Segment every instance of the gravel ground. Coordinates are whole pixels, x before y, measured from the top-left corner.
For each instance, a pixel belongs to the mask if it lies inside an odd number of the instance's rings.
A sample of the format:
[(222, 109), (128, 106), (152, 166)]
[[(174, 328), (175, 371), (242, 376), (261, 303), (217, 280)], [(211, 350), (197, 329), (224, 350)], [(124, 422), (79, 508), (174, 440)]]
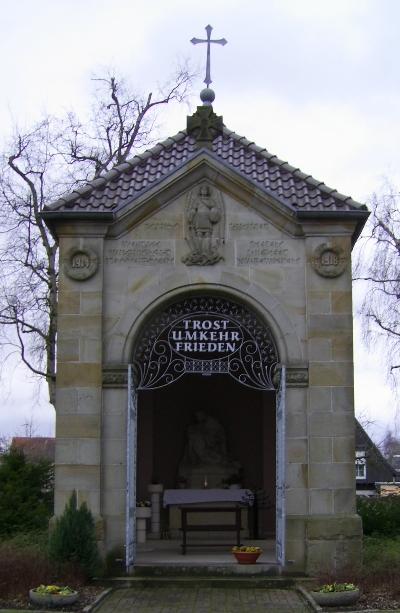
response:
[(400, 609), (400, 593), (394, 595), (384, 589), (380, 590), (375, 590), (368, 593), (362, 594), (359, 601), (358, 608), (362, 610), (365, 609), (392, 610), (396, 610)]

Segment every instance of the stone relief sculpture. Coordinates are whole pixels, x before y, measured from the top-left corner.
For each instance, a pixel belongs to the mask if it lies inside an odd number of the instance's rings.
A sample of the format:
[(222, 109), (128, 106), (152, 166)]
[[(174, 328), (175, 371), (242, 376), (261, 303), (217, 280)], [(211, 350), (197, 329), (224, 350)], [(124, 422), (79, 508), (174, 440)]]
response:
[(223, 259), (221, 248), (224, 242), (225, 234), (225, 220), (224, 207), (221, 194), (212, 188), (210, 185), (204, 183), (195, 188), (190, 192), (185, 213), (185, 237), (191, 251), (181, 259), (186, 265), (212, 265)]
[(64, 262), (64, 271), (69, 278), (79, 281), (84, 281), (92, 277), (97, 272), (98, 266), (98, 257), (96, 252), (92, 249), (88, 247), (72, 247), (67, 253)]
[(239, 473), (241, 469), (240, 463), (232, 459), (228, 452), (225, 430), (218, 420), (199, 409), (194, 415), (194, 422), (187, 427), (184, 454), (179, 466), (179, 477), (188, 482), (189, 487), (203, 487), (205, 478), (209, 487), (221, 486), (224, 481), (233, 474)]
[(331, 278), (339, 277), (345, 270), (349, 262), (349, 258), (344, 254), (344, 250), (339, 245), (324, 243), (314, 249), (313, 255), (311, 259), (311, 263), (316, 272), (321, 276)]
[(226, 463), (228, 458), (227, 453), (226, 438), (223, 426), (214, 418), (201, 411), (197, 411), (195, 415), (196, 422), (188, 426), (187, 433), (187, 440), (184, 461), (186, 465), (196, 466), (195, 467), (207, 464), (217, 464), (222, 465)]

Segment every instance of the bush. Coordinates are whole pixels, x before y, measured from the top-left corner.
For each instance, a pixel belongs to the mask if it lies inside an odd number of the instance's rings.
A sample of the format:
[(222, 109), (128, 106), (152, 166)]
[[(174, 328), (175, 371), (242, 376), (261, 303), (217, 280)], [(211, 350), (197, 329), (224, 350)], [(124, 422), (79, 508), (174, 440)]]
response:
[(50, 582), (52, 576), (54, 572), (52, 565), (45, 554), (32, 548), (27, 549), (17, 548), (8, 543), (0, 544), (0, 598), (13, 598), (21, 594), (26, 594), (29, 589), (44, 582)]
[(76, 492), (74, 491), (62, 515), (56, 519), (54, 527), (50, 535), (49, 544), (49, 557), (57, 563), (61, 563), (70, 562), (79, 566), (88, 576), (92, 576), (98, 572), (100, 565), (100, 561), (96, 539), (94, 519), (86, 504), (82, 503), (78, 509), (77, 502)]
[(14, 537), (3, 541), (0, 545), (0, 601), (4, 599), (25, 598), (30, 589), (43, 583), (48, 584), (59, 583), (63, 585), (72, 585), (76, 587), (84, 583), (84, 576), (79, 570), (71, 565), (65, 565), (56, 569), (54, 563), (47, 558), (48, 531), (40, 533), (20, 533)]
[(400, 537), (379, 537), (364, 537), (363, 546), (363, 559), (364, 571), (371, 576), (378, 574), (386, 573), (387, 574), (394, 570), (399, 574), (400, 572)]
[(400, 496), (391, 496), (371, 498), (361, 496), (357, 498), (357, 513), (362, 517), (364, 535), (374, 535), (393, 536), (400, 535)]
[(22, 452), (12, 449), (2, 455), (0, 466), (0, 536), (4, 538), (20, 532), (24, 532), (32, 530), (41, 530), (47, 527), (53, 506), (53, 466), (50, 461), (43, 460), (32, 462), (28, 461)]
[(320, 573), (318, 576), (318, 585), (335, 582), (350, 582), (360, 587), (363, 594), (365, 595), (377, 593), (375, 602), (380, 608), (385, 600), (384, 594), (388, 594), (397, 600), (400, 592), (400, 538), (376, 536), (377, 537), (364, 537), (363, 542), (363, 563), (361, 568), (345, 568), (335, 573)]
[(19, 532), (12, 536), (4, 540), (2, 544), (16, 551), (35, 551), (41, 554), (48, 555), (48, 542), (49, 536), (48, 527), (45, 530), (39, 531)]
[(377, 537), (364, 537), (363, 552), (363, 575), (360, 583), (364, 593), (372, 592), (375, 590), (390, 594), (397, 599), (399, 595), (400, 575), (400, 538), (376, 536)]

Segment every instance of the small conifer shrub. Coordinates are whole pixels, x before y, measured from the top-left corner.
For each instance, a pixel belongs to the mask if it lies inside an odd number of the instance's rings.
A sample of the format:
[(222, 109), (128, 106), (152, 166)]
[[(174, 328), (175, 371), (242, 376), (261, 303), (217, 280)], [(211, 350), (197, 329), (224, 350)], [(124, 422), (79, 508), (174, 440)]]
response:
[(76, 492), (74, 491), (71, 496), (62, 515), (56, 519), (54, 527), (50, 535), (49, 544), (49, 557), (54, 561), (61, 564), (68, 562), (78, 566), (89, 576), (93, 576), (100, 570), (100, 559), (96, 540), (95, 525), (93, 517), (85, 502), (82, 503), (78, 509)]

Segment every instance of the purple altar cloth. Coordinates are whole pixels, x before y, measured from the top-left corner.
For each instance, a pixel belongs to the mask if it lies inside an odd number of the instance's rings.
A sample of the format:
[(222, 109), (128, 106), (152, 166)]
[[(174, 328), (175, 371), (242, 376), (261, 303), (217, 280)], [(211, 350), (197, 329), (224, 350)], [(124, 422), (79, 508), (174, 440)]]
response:
[(164, 507), (174, 505), (179, 506), (189, 504), (203, 504), (226, 503), (237, 503), (252, 506), (254, 501), (254, 495), (252, 491), (247, 489), (227, 489), (207, 488), (205, 489), (168, 489), (164, 491), (163, 503)]

